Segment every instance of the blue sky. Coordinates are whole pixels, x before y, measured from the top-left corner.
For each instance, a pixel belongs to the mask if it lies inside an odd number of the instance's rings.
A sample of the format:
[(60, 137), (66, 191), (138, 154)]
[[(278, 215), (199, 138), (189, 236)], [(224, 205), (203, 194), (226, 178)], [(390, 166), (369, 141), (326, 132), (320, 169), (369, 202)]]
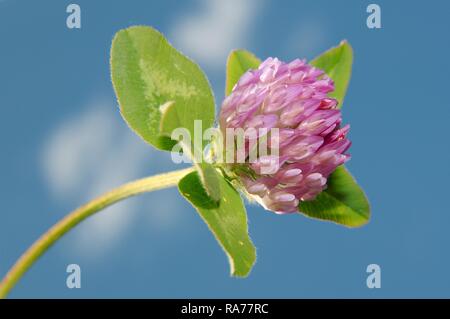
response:
[[(131, 132), (120, 117), (109, 77), (109, 49), (114, 32), (131, 25), (146, 24), (161, 30), (175, 46), (198, 62), (212, 83), (218, 105), (223, 97), (225, 61), (228, 51), (240, 47), (247, 48), (260, 57), (276, 56), (284, 60), (313, 57), (346, 38), (354, 48), (354, 70), (343, 112), (345, 121), (351, 124), (352, 159), (347, 165), (367, 193), (372, 206), (372, 221), (361, 229), (351, 229), (309, 219), (299, 215), (277, 216), (257, 206), (248, 206), (250, 234), (257, 248), (258, 261), (249, 278), (243, 280), (229, 277), (226, 257), (196, 212), (172, 189), (134, 198), (110, 208), (82, 224), (57, 243), (31, 270), (16, 287), (10, 297), (291, 297), (450, 297), (449, 212), (447, 207), (450, 151), (448, 137), (449, 104), (447, 99), (450, 49), (448, 15), (450, 4), (443, 1), (375, 1), (382, 9), (382, 30), (369, 30), (366, 26), (366, 7), (371, 1), (358, 0), (348, 1), (205, 1), (75, 1), (81, 8), (82, 29), (72, 31), (65, 26), (67, 1), (0, 1), (0, 108), (0, 141), (2, 148), (0, 160), (0, 277), (4, 274), (20, 254), (44, 231), (72, 209), (104, 191), (132, 179), (177, 168), (168, 154), (155, 151)], [(382, 289), (371, 290), (366, 287), (366, 266), (372, 263), (380, 264), (382, 271)], [(82, 270), (82, 288), (69, 290), (66, 286), (66, 265), (78, 263)]]

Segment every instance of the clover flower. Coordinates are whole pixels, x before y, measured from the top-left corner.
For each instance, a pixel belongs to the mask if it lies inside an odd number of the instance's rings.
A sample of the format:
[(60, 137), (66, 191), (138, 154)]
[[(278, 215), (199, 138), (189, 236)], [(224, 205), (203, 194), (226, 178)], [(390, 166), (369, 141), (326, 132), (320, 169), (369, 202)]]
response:
[[(219, 120), (221, 130), (241, 128), (245, 130), (250, 128), (259, 129), (263, 128), (269, 130), (277, 127), (279, 133), (268, 137), (269, 147), (277, 147), (277, 155), (259, 155), (254, 162), (248, 161), (250, 137), (245, 137), (245, 155), (247, 159), (244, 164), (225, 164), (240, 182), (246, 192), (267, 209), (279, 213), (290, 213), (298, 211), (299, 202), (313, 199), (326, 188), (327, 178), (338, 166), (349, 160), (350, 156), (346, 152), (352, 143), (345, 137), (349, 130), (349, 125), (341, 127), (341, 111), (337, 109), (338, 101), (327, 95), (334, 90), (334, 83), (323, 71), (308, 64), (303, 60), (297, 59), (289, 63), (282, 62), (276, 58), (268, 58), (255, 70), (249, 70), (240, 79), (222, 105)], [(277, 163), (270, 175), (260, 168), (267, 163)]]

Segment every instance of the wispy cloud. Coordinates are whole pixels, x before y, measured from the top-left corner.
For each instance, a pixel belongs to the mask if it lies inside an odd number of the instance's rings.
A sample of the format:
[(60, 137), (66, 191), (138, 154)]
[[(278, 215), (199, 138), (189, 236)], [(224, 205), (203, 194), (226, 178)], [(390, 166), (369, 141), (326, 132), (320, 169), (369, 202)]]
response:
[(233, 49), (244, 45), (251, 31), (251, 27), (257, 14), (259, 14), (264, 1), (252, 0), (199, 0), (200, 9), (192, 11), (178, 17), (177, 22), (174, 26), (171, 37), (178, 48), (208, 67), (217, 68), (223, 68), (228, 53)]
[[(60, 201), (80, 204), (126, 182), (141, 177), (146, 168), (152, 165), (164, 170), (171, 166), (170, 155), (155, 151), (143, 142), (126, 127), (114, 113), (118, 112), (116, 107), (107, 102), (93, 102), (82, 113), (66, 120), (52, 131), (43, 148), (41, 156), (43, 172), (52, 196)], [(117, 242), (132, 223), (137, 209), (146, 211), (150, 213), (156, 209), (165, 209), (158, 204), (132, 200), (128, 200), (110, 207), (106, 211), (94, 216), (80, 226), (72, 238), (74, 247), (85, 254), (97, 255), (101, 252), (105, 252)], [(151, 224), (158, 223), (162, 227), (174, 226), (175, 221), (175, 214), (164, 214), (162, 218), (156, 211), (151, 216)], [(179, 200), (169, 199), (164, 193), (154, 200), (161, 200), (172, 203), (166, 207), (176, 210), (181, 205)]]

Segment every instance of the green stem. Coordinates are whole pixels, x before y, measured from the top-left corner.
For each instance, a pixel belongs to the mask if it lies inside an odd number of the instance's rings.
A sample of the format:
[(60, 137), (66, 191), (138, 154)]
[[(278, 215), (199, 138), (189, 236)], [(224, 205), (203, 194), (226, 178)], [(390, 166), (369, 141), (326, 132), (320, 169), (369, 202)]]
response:
[(123, 185), (104, 194), (73, 211), (52, 227), (45, 233), (23, 254), (9, 271), (3, 279), (0, 285), (0, 299), (5, 298), (9, 292), (32, 265), (42, 255), (62, 236), (81, 222), (95, 213), (123, 199), (143, 193), (166, 188), (177, 185), (178, 181), (188, 173), (194, 169), (192, 168), (185, 169), (157, 175), (137, 180)]

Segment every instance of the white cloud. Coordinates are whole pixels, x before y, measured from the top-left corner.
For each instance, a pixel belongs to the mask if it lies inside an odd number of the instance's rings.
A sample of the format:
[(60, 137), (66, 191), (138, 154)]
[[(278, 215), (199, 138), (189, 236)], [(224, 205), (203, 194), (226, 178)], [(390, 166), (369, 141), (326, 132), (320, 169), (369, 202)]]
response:
[[(129, 181), (143, 176), (144, 172), (148, 172), (148, 167), (156, 167), (160, 170), (169, 170), (172, 166), (169, 154), (156, 151), (143, 142), (122, 123), (119, 116), (115, 116), (114, 112), (118, 112), (117, 108), (110, 103), (104, 102), (91, 103), (84, 112), (66, 120), (53, 130), (44, 145), (42, 152), (42, 167), (45, 179), (53, 197), (58, 200), (79, 205), (117, 186)], [(132, 223), (137, 211), (150, 212), (163, 209), (159, 203), (155, 205), (155, 201), (164, 200), (171, 203), (165, 208), (176, 210), (180, 208), (180, 199), (169, 199), (164, 194), (159, 197), (153, 197), (153, 203), (138, 201), (134, 199), (119, 203), (92, 217), (86, 222), (82, 223), (74, 233), (72, 243), (77, 250), (85, 255), (98, 256), (99, 253), (106, 253), (109, 248), (113, 247)], [(150, 218), (150, 224), (158, 223), (162, 227), (172, 226), (176, 223), (175, 214), (165, 214), (163, 218), (153, 213)]]
[(173, 29), (172, 36), (177, 47), (201, 63), (210, 67), (223, 68), (229, 51), (244, 46), (250, 31), (251, 26), (263, 3), (262, 1), (252, 0), (198, 0), (201, 8), (194, 12), (188, 13), (179, 17)]
[(99, 162), (108, 150), (110, 137), (113, 132), (113, 120), (108, 112), (102, 108), (94, 105), (94, 107), (89, 109), (84, 113), (62, 123), (50, 136), (44, 147), (43, 158), (43, 166), (46, 179), (51, 190), (55, 196), (65, 198), (79, 192), (77, 192), (77, 188), (83, 180), (96, 173), (95, 171), (98, 167)]

